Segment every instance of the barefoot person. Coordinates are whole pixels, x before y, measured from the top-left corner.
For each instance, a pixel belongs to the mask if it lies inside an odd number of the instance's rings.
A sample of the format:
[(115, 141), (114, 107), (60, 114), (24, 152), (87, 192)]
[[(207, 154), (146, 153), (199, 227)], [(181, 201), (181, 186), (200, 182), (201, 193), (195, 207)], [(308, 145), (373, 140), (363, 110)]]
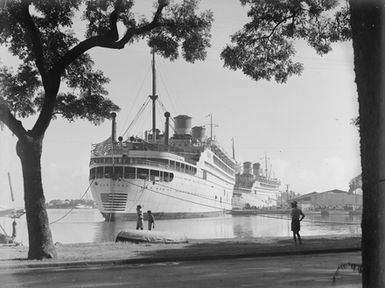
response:
[(12, 241), (14, 241), (16, 237), (16, 228), (17, 224), (15, 219), (14, 218), (12, 225)]
[(302, 245), (300, 234), (299, 235), (300, 227), (300, 223), (303, 219), (305, 216), (301, 210), (297, 206), (297, 202), (295, 201), (294, 200), (291, 204), (292, 209), (291, 214), (292, 219), (291, 222), (291, 229), (293, 232), (293, 236), (295, 244), (297, 244), (297, 237), (300, 245), (301, 243)]
[(152, 228), (155, 228), (155, 218), (151, 211), (149, 210), (147, 211), (148, 217), (148, 230), (152, 230)]
[(138, 204), (136, 209), (137, 211), (137, 223), (136, 230), (143, 230), (144, 223), (143, 218), (143, 213), (141, 209), (141, 206), (139, 205)]

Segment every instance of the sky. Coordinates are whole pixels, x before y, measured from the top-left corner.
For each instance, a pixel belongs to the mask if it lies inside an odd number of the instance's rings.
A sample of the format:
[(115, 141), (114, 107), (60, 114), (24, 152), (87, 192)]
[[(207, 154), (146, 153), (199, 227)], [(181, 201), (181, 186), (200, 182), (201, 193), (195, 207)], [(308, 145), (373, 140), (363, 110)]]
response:
[[(358, 129), (350, 123), (358, 114), (357, 92), (354, 80), (352, 43), (348, 42), (335, 44), (332, 52), (321, 57), (303, 42), (296, 42), (297, 55), (296, 59), (304, 64), (303, 75), (290, 78), (285, 85), (263, 80), (256, 82), (239, 71), (234, 71), (224, 68), (219, 56), (221, 51), (230, 40), (230, 35), (240, 29), (247, 19), (245, 9), (238, 0), (208, 0), (200, 2), (202, 9), (211, 9), (214, 13), (211, 44), (206, 61), (190, 64), (181, 59), (173, 62), (157, 57), (157, 95), (173, 117), (183, 114), (191, 116), (193, 127), (210, 124), (208, 114), (212, 114), (214, 126), (213, 134), (222, 147), (231, 155), (231, 139), (234, 139), (236, 159), (240, 162), (248, 161), (264, 163), (266, 154), (271, 175), (281, 179), (283, 191), (288, 183), (290, 189), (298, 193), (321, 192), (333, 189), (349, 190), (349, 180), (360, 174), (359, 138)], [(72, 123), (59, 119), (52, 122), (47, 131), (43, 146), (42, 165), (43, 184), (46, 200), (61, 199), (79, 199), (88, 189), (88, 169), (91, 145), (105, 140), (111, 134), (111, 123), (107, 120), (98, 127), (82, 119)], [(111, 99), (122, 108), (117, 117), (118, 135), (123, 134), (151, 92), (151, 60), (150, 49), (141, 41), (120, 50), (95, 49), (90, 52), (97, 68), (102, 70), (111, 80), (107, 87)], [(11, 175), (16, 205), (23, 205), (23, 190), (21, 166), (15, 151), (16, 137), (5, 127), (0, 133), (0, 206), (10, 202), (7, 172)], [(136, 124), (124, 136), (143, 135), (143, 131), (151, 128), (151, 113), (149, 105)], [(152, 0), (137, 1), (136, 8), (139, 14), (152, 11)], [(5, 49), (0, 49), (1, 63), (12, 65), (13, 61)], [(158, 109), (157, 128), (164, 130), (163, 110)], [(27, 129), (32, 127), (35, 119), (22, 120)], [(77, 33), (84, 30), (78, 22)], [(208, 135), (211, 130), (206, 126)]]

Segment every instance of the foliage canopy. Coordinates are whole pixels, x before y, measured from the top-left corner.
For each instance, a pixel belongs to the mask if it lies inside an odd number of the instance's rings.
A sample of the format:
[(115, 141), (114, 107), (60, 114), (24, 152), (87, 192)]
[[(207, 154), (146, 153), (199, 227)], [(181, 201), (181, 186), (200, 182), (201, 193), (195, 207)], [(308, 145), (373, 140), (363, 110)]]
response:
[[(43, 110), (44, 105), (48, 105), (47, 100), (53, 99), (55, 103), (54, 108), (51, 112), (52, 117), (59, 115), (70, 121), (80, 117), (96, 123), (110, 117), (110, 112), (119, 110), (119, 107), (107, 98), (108, 94), (103, 86), (110, 81), (101, 71), (95, 70), (93, 62), (87, 51), (95, 47), (122, 49), (125, 45), (143, 39), (161, 55), (172, 60), (177, 59), (180, 55), (190, 62), (204, 59), (206, 55), (205, 49), (210, 46), (210, 31), (213, 14), (209, 11), (198, 13), (198, 1), (192, 0), (175, 3), (165, 0), (155, 2), (152, 20), (133, 12), (134, 0), (121, 1), (103, 0), (94, 1), (78, 0), (61, 1), (57, 0), (17, 0), (6, 2), (4, 8), (0, 10), (0, 45), (6, 46), (11, 54), (18, 57), (20, 64), (16, 71), (5, 67), (0, 70), (0, 104), (5, 105), (15, 117), (27, 117)], [(76, 31), (79, 19), (87, 24), (83, 41)], [(59, 90), (61, 81), (67, 85)]]
[(285, 1), (275, 0), (240, 0), (243, 5), (249, 7), (248, 16), (250, 20), (243, 28), (231, 36), (231, 44), (227, 45), (220, 55), (224, 62), (224, 66), (234, 70), (240, 70), (255, 80), (269, 80), (273, 79), (280, 83), (286, 82), (289, 76), (302, 73), (303, 65), (293, 60), (295, 55), (294, 40), (303, 39), (321, 55), (328, 53), (331, 49), (331, 43), (350, 39), (351, 35), (349, 7), (337, 0), (289, 0)]

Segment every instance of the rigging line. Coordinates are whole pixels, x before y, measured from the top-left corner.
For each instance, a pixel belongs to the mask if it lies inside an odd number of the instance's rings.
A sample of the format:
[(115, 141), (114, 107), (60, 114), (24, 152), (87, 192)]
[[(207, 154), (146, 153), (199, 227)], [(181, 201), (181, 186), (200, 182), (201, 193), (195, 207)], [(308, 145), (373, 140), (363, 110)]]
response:
[(149, 66), (144, 78), (143, 79), (141, 84), (137, 92), (134, 100), (131, 106), (131, 108), (127, 114), (126, 113), (126, 118), (123, 123), (124, 123), (122, 127), (125, 127), (129, 117), (131, 114), (137, 101), (139, 98), (140, 92), (141, 92), (148, 75), (150, 71), (151, 67)]
[[(52, 222), (48, 223), (51, 225), (54, 224), (59, 221), (61, 220), (70, 214), (74, 208), (73, 206), (68, 212), (61, 217)], [(81, 200), (83, 199), (89, 190), (91, 186), (94, 181), (94, 179), (92, 179), (92, 180), (88, 187), (83, 194), (80, 199)]]
[[(165, 106), (162, 102), (158, 96), (157, 101), (157, 102), (162, 110), (164, 111), (162, 112), (168, 112)], [(174, 126), (173, 128), (170, 122), (169, 125), (170, 125), (172, 130), (175, 131)], [(170, 117), (173, 122), (175, 122), (175, 120), (171, 117)], [(164, 118), (161, 118), (161, 123), (163, 119)]]
[(165, 106), (162, 101), (161, 101), (159, 97), (157, 99), (158, 104), (160, 104), (160, 107), (164, 110), (162, 111), (167, 112), (167, 110)]
[[(189, 192), (181, 190), (164, 185), (157, 183), (155, 184), (162, 187), (173, 190), (176, 192), (184, 193), (185, 194), (190, 195), (201, 198), (207, 200), (213, 201), (215, 202), (218, 200), (210, 198), (204, 196), (193, 194)], [(229, 202), (222, 200), (222, 202), (220, 203), (231, 205), (231, 202)]]
[[(165, 112), (168, 112), (162, 104), (159, 99), (160, 98), (159, 96), (156, 100), (156, 112), (157, 110), (156, 117), (156, 123), (164, 123), (164, 119), (165, 119), (163, 114), (158, 112), (162, 110)], [(158, 127), (156, 128), (160, 128), (161, 127), (160, 124), (157, 124)]]
[(140, 118), (141, 115), (147, 107), (147, 106), (150, 102), (150, 98), (147, 98), (147, 99), (143, 105), (142, 106), (140, 110), (141, 111), (138, 111), (136, 118), (135, 122), (136, 121)]
[(132, 126), (138, 119), (140, 115), (144, 110), (147, 106), (150, 100), (150, 98), (147, 98), (146, 100), (141, 107), (134, 118), (130, 124), (126, 129), (124, 133), (123, 132), (122, 136), (123, 138)]
[[(177, 192), (180, 192), (186, 194), (191, 195), (202, 198), (203, 199), (204, 199), (212, 201), (218, 201), (215, 199), (209, 198), (204, 196), (196, 195), (185, 191), (170, 187), (157, 183), (155, 184), (165, 188), (171, 189)], [(232, 203), (228, 202), (222, 200), (222, 202), (220, 202), (225, 204), (232, 205), (230, 204)]]
[[(150, 100), (148, 97), (147, 99), (140, 109), (139, 110), (131, 123), (132, 124), (128, 127), (131, 127), (136, 121), (138, 121), (139, 118), (144, 111), (150, 101)], [(127, 129), (128, 130), (130, 128), (127, 128)]]
[(162, 83), (164, 88), (165, 88), (166, 94), (169, 97), (171, 105), (174, 110), (173, 112), (178, 111), (176, 108), (175, 101), (173, 97), (170, 95), (172, 95), (169, 91), (166, 84), (164, 79), (163, 76), (163, 71), (162, 73), (160, 68), (159, 70), (158, 67), (157, 63), (155, 64), (158, 72), (158, 74)]
[(3, 232), (5, 236), (9, 237), (9, 236), (1, 224), (0, 227), (0, 228)]
[[(348, 225), (360, 225), (360, 223), (353, 223), (343, 222), (325, 221), (313, 220), (307, 219), (305, 219), (300, 222), (316, 223), (327, 224), (331, 224)], [(274, 216), (263, 214), (257, 214), (257, 216), (268, 218), (276, 219), (285, 220), (291, 221), (291, 218), (287, 217), (282, 217)]]
[[(144, 189), (148, 190), (154, 193), (160, 194), (165, 196), (183, 201), (195, 204), (207, 207), (212, 208), (218, 209), (226, 211), (231, 211), (231, 209), (226, 209), (226, 208), (209, 205), (201, 203), (196, 202), (194, 201), (188, 200), (174, 196), (170, 195), (168, 195), (164, 193), (157, 191), (154, 190), (147, 187), (144, 187)], [(123, 180), (123, 181), (135, 186), (142, 187), (139, 185), (126, 180)], [(194, 194), (193, 196), (195, 196)], [(199, 197), (198, 195), (197, 197)]]

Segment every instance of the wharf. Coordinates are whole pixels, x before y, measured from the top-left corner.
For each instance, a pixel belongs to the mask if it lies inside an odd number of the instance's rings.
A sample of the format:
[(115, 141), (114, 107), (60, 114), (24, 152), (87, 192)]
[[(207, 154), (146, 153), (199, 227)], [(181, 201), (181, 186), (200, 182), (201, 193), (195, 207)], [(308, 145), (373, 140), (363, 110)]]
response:
[(26, 260), (29, 247), (21, 246), (0, 246), (0, 269), (4, 270), (11, 269), (19, 269), (59, 267), (85, 267), (95, 266), (157, 263), (175, 261), (193, 261), (244, 258), (300, 255), (334, 253), (357, 252), (361, 251), (361, 238), (348, 235), (336, 235), (325, 237), (303, 237), (303, 245), (294, 245), (293, 240), (286, 237), (273, 238), (227, 239), (211, 239), (191, 240), (187, 243), (172, 244), (152, 243), (135, 244), (118, 242), (65, 244), (55, 244), (58, 255), (56, 259), (35, 260)]
[(249, 215), (268, 214), (287, 215), (290, 215), (290, 209), (233, 209), (235, 210), (231, 210), (230, 214), (235, 215)]

